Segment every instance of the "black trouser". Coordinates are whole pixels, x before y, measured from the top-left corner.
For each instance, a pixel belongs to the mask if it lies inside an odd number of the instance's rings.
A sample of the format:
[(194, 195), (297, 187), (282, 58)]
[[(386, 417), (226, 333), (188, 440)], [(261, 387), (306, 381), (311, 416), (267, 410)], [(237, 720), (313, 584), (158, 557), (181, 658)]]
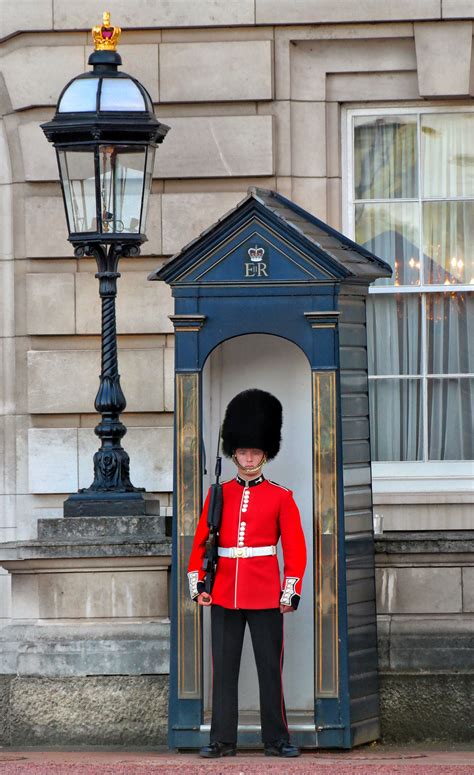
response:
[(259, 680), (260, 706), (262, 739), (264, 743), (282, 739), (289, 740), (282, 684), (283, 650), (283, 616), (278, 609), (227, 609), (217, 605), (212, 605), (211, 615), (212, 629), (213, 680), (212, 719), (210, 738), (211, 742), (236, 743), (238, 720), (238, 679), (246, 621), (249, 625)]

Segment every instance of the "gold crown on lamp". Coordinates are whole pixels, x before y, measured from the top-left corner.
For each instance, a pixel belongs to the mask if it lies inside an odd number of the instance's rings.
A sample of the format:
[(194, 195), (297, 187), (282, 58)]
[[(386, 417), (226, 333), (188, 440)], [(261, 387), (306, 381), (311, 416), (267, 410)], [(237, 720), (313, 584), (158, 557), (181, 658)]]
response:
[(115, 27), (110, 25), (110, 11), (104, 11), (102, 25), (93, 26), (92, 33), (95, 49), (97, 51), (105, 50), (106, 51), (115, 51), (121, 34), (121, 27)]

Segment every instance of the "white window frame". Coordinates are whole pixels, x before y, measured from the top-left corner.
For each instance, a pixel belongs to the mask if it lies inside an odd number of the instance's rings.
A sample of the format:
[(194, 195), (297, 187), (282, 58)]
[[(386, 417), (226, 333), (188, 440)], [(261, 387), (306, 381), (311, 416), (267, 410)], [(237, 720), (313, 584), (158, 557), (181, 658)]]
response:
[[(394, 461), (392, 462), (372, 462), (372, 470), (374, 499), (380, 502), (380, 496), (386, 493), (399, 495), (400, 501), (409, 500), (415, 494), (448, 493), (449, 495), (462, 494), (470, 501), (474, 502), (474, 461)], [(341, 133), (342, 185), (342, 231), (353, 239), (355, 238), (354, 207), (354, 153), (352, 123), (354, 118), (360, 116), (418, 115), (428, 113), (457, 113), (474, 112), (473, 104), (458, 106), (415, 104), (394, 107), (393, 103), (389, 106), (380, 105), (376, 107), (344, 106), (341, 111), (342, 129)], [(423, 283), (423, 275), (420, 274), (421, 285), (411, 286), (369, 286), (369, 294), (445, 293), (447, 289), (445, 285), (430, 285)], [(423, 352), (427, 355), (426, 340), (427, 335), (424, 304), (422, 307), (422, 324)], [(450, 285), (451, 291), (472, 293), (474, 289), (471, 284)], [(423, 399), (424, 450), (426, 449), (427, 433), (427, 401)], [(418, 154), (421, 148), (420, 125), (418, 121)], [(381, 377), (371, 375), (370, 380), (391, 378), (389, 374)], [(450, 374), (449, 377), (469, 377), (469, 374)], [(427, 380), (426, 367), (418, 379)], [(418, 378), (408, 375), (392, 375), (397, 378)], [(463, 201), (466, 197), (449, 197)], [(432, 199), (445, 201), (445, 198), (437, 197)], [(420, 228), (421, 226), (421, 206), (420, 208)], [(429, 379), (437, 376), (430, 374)]]

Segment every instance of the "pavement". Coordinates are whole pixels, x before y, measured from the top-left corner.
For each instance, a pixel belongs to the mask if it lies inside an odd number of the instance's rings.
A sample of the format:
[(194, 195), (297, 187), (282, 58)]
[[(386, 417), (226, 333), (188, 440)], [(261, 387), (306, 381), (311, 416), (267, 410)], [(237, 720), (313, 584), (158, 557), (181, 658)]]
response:
[(241, 751), (236, 757), (214, 760), (203, 760), (195, 753), (178, 753), (167, 750), (81, 749), (76, 750), (24, 748), (0, 748), (0, 775), (160, 775), (180, 773), (187, 775), (316, 775), (416, 775), (474, 775), (474, 745), (413, 744), (402, 746), (394, 746), (375, 743), (349, 751), (305, 751), (299, 759), (282, 760), (263, 756), (262, 752)]

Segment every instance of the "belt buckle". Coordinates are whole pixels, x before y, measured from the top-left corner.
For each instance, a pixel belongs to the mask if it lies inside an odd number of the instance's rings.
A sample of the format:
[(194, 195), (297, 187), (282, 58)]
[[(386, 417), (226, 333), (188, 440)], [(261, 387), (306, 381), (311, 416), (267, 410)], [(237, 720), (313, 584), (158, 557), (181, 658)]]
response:
[(234, 557), (237, 558), (247, 558), (247, 547), (234, 547)]

